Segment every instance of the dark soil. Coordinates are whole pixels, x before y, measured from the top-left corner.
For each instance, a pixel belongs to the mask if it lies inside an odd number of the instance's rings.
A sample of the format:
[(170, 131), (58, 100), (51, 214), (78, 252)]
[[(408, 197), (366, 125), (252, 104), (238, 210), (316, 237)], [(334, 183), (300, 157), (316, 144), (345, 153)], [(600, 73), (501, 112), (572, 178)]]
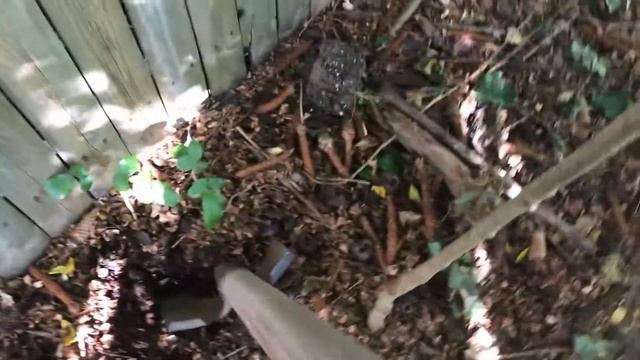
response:
[[(473, 357), (469, 339), (483, 328), (492, 333), (501, 354), (523, 359), (574, 359), (572, 341), (576, 335), (585, 334), (626, 344), (617, 354), (636, 360), (633, 337), (638, 332), (638, 205), (640, 201), (640, 146), (634, 146), (565, 189), (545, 203), (598, 249), (594, 255), (586, 252), (554, 226), (533, 215), (523, 215), (471, 254), (477, 260), (485, 257), (492, 267), (479, 286), (480, 298), (489, 312), (483, 326), (471, 325), (469, 317), (459, 311), (463, 300), (459, 293), (452, 296), (445, 272), (397, 301), (383, 331), (372, 333), (365, 320), (381, 284), (430, 257), (429, 243), (439, 241), (443, 246), (472, 225), (472, 219), (487, 213), (482, 203), (460, 210), (438, 172), (427, 164), (428, 182), (436, 206), (437, 236), (426, 239), (423, 221), (408, 218), (413, 214), (422, 215), (421, 205), (409, 198), (408, 188), (421, 186), (414, 153), (394, 143), (405, 166), (397, 175), (377, 171), (372, 180), (361, 177), (354, 181), (342, 180), (317, 144), (317, 134), (330, 133), (341, 157), (344, 153), (340, 117), (312, 108), (303, 95), (316, 178), (305, 175), (295, 130), (299, 117), (300, 82), (305, 83), (324, 39), (343, 41), (366, 55), (367, 70), (353, 110), (344, 115), (356, 126), (356, 145), (350, 172), (356, 171), (391, 134), (375, 112), (391, 105), (368, 101), (382, 82), (394, 84), (403, 96), (421, 108), (441, 91), (459, 83), (503, 45), (508, 28), (515, 27), (524, 36), (543, 23), (548, 29), (527, 41), (524, 50), (504, 65), (502, 72), (516, 87), (519, 102), (509, 109), (477, 104), (461, 116), (472, 92), (467, 85), (428, 111), (429, 116), (524, 185), (567, 155), (610, 121), (596, 110), (581, 111), (572, 119), (560, 97), (568, 92), (584, 97), (603, 89), (637, 91), (640, 68), (633, 55), (612, 46), (611, 38), (594, 36), (591, 26), (618, 21), (636, 21), (637, 6), (615, 16), (599, 17), (603, 6), (571, 8), (561, 1), (449, 1), (425, 1), (415, 17), (406, 23), (395, 38), (386, 34), (406, 2), (353, 0), (355, 10), (345, 11), (339, 4), (312, 19), (306, 28), (283, 45), (235, 89), (204, 104), (201, 115), (169, 137), (150, 160), (160, 177), (184, 194), (194, 179), (176, 168), (168, 150), (190, 136), (204, 144), (207, 169), (197, 177), (216, 176), (228, 180), (223, 190), (228, 202), (223, 222), (213, 231), (204, 228), (199, 203), (185, 197), (178, 207), (135, 204), (135, 219), (116, 191), (108, 195), (67, 234), (55, 239), (36, 266), (44, 270), (74, 257), (77, 269), (68, 280), (56, 279), (83, 307), (83, 313), (75, 318), (28, 275), (0, 282), (0, 290), (12, 297), (16, 304), (0, 308), (0, 359), (88, 358), (93, 359), (262, 359), (266, 356), (234, 313), (203, 329), (167, 334), (158, 311), (158, 300), (175, 293), (207, 296), (215, 292), (214, 267), (227, 261), (255, 270), (269, 241), (279, 240), (299, 254), (277, 288), (387, 359), (495, 359), (499, 357)], [(406, 218), (400, 225), (401, 244), (393, 263), (382, 270), (376, 253), (377, 241), (361, 226), (361, 216), (368, 218), (378, 239), (387, 239), (386, 201), (372, 190), (372, 185), (385, 186)], [(606, 78), (601, 79), (571, 61), (570, 44), (581, 38), (613, 63)], [(260, 152), (241, 133), (269, 154), (296, 149), (288, 163), (243, 179), (233, 176), (238, 171), (261, 161)], [(290, 81), (296, 85), (296, 92), (274, 113), (257, 115), (252, 111)], [(547, 250), (542, 260), (519, 259), (520, 252), (530, 245), (535, 231), (545, 234)], [(279, 74), (273, 72), (300, 41), (312, 41), (314, 46)], [(567, 29), (544, 44), (530, 57), (523, 57), (558, 25), (576, 16)], [(74, 344), (62, 346), (61, 318), (72, 322), (77, 334)], [(423, 68), (434, 59), (443, 71), (425, 74)], [(611, 321), (614, 310), (622, 308), (627, 312), (622, 322)], [(300, 194), (295, 194), (281, 181), (288, 178)], [(517, 45), (506, 43), (504, 55)]]

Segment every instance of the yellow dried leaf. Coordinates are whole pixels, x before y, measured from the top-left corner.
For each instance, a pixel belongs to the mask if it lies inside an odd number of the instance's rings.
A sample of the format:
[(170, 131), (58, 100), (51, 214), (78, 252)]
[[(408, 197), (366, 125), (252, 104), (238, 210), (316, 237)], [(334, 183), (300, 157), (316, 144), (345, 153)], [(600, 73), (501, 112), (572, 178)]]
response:
[(379, 196), (384, 199), (386, 198), (387, 194), (386, 190), (384, 186), (373, 185), (371, 188), (371, 190)]
[(70, 257), (64, 265), (58, 265), (51, 268), (48, 273), (50, 275), (61, 275), (68, 276), (72, 274), (74, 272), (75, 268), (75, 261), (73, 257)]
[(621, 306), (616, 309), (612, 314), (609, 321), (612, 325), (617, 325), (621, 323), (625, 318), (627, 314), (627, 310), (626, 308)]
[(411, 184), (408, 191), (408, 196), (410, 200), (415, 202), (417, 203), (421, 203), (421, 197), (419, 192), (416, 186), (412, 184)]
[(60, 321), (60, 325), (64, 335), (63, 336), (63, 342), (64, 346), (68, 346), (76, 342), (77, 341), (76, 336), (76, 331), (73, 325), (68, 321), (64, 319), (63, 319), (61, 320)]
[(520, 263), (526, 259), (529, 253), (530, 249), (531, 248), (527, 247), (520, 251), (515, 260), (516, 263)]

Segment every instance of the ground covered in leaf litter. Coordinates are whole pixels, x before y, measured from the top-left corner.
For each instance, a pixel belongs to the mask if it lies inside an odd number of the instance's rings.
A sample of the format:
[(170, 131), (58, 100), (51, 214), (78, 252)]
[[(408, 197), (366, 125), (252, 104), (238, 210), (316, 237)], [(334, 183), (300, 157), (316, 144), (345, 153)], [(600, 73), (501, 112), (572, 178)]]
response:
[[(522, 216), (486, 243), (423, 286), (399, 299), (383, 330), (373, 333), (366, 327), (366, 316), (374, 301), (376, 289), (388, 279), (433, 255), (491, 208), (505, 187), (474, 171), (478, 186), (456, 193), (456, 185), (434, 165), (420, 160), (413, 150), (393, 141), (375, 153), (393, 134), (385, 122), (394, 107), (377, 99), (379, 85), (389, 83), (409, 103), (422, 109), (438, 95), (459, 86), (425, 113), (476, 153), (524, 186), (583, 143), (637, 98), (640, 65), (635, 54), (640, 48), (639, 7), (622, 1), (594, 1), (589, 6), (545, 1), (426, 1), (393, 37), (387, 32), (404, 7), (404, 2), (364, 1), (340, 2), (308, 23), (298, 37), (280, 46), (272, 57), (236, 89), (207, 103), (200, 117), (180, 128), (150, 161), (156, 176), (185, 194), (195, 177), (177, 169), (170, 150), (191, 138), (203, 143), (206, 168), (196, 177), (217, 176), (227, 180), (223, 190), (227, 200), (223, 222), (212, 232), (204, 227), (199, 203), (185, 197), (176, 208), (134, 203), (135, 217), (115, 191), (67, 233), (53, 242), (36, 266), (43, 271), (75, 259), (75, 271), (67, 276), (50, 275), (83, 309), (76, 317), (42, 287), (42, 282), (28, 275), (1, 283), (0, 352), (6, 359), (72, 358), (227, 359), (266, 358), (235, 315), (201, 330), (167, 334), (156, 308), (158, 299), (179, 291), (205, 295), (215, 291), (213, 267), (227, 261), (255, 269), (268, 242), (277, 238), (300, 255), (277, 287), (385, 358), (442, 359), (487, 358), (562, 359), (624, 356), (638, 359), (638, 282), (637, 211), (640, 200), (640, 147), (636, 145), (562, 191), (545, 204), (552, 214)], [(312, 66), (327, 39), (344, 41), (367, 61), (363, 83), (354, 98), (305, 98)], [(263, 154), (277, 155), (292, 149), (296, 152), (282, 164), (240, 179), (237, 172), (261, 161)], [(325, 155), (328, 134), (349, 175), (368, 163), (354, 180), (344, 181), (344, 171)], [(300, 129), (307, 131), (314, 177), (305, 174), (298, 133)], [(283, 104), (264, 114), (255, 114), (255, 108), (294, 86)], [(489, 59), (492, 66), (506, 59), (498, 71), (464, 82)], [(344, 133), (355, 130), (352, 160), (348, 161)], [(305, 113), (310, 113), (301, 126), (299, 100)], [(343, 87), (358, 86), (360, 79), (350, 79)]]

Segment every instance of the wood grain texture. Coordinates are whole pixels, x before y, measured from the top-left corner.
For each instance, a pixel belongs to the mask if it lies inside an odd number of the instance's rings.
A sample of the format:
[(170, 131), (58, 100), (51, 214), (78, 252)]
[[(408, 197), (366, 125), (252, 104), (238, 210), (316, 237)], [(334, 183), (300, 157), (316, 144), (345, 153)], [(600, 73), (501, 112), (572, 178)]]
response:
[(184, 2), (173, 0), (156, 0), (152, 1), (132, 0), (125, 0), (124, 3), (136, 35), (142, 47), (144, 55), (149, 64), (170, 119), (182, 118), (189, 121), (196, 115), (200, 104), (207, 98), (208, 94), (205, 78), (189, 16)]
[(147, 146), (160, 140), (164, 134), (158, 130), (157, 124), (168, 121), (167, 115), (154, 84), (148, 67), (137, 44), (119, 1), (83, 0), (57, 0), (55, 1), (44, 1), (40, 3), (74, 58), (92, 90), (97, 96), (107, 114), (123, 138), (130, 151), (137, 153), (142, 152)]
[(193, 26), (212, 94), (217, 95), (230, 88), (246, 75), (242, 43), (242, 38), (240, 32), (235, 0), (186, 0)]
[[(29, 183), (23, 185), (27, 188), (22, 190), (8, 188), (2, 191), (5, 196), (16, 203), (27, 204), (19, 199), (19, 194), (23, 191), (33, 191), (30, 196), (46, 197), (40, 186), (52, 175), (64, 170), (64, 165), (56, 156), (54, 151), (45, 143), (11, 104), (7, 100), (4, 96), (0, 95), (0, 153), (4, 159), (0, 166), (4, 163), (11, 164), (13, 168), (19, 168), (41, 188), (36, 190), (33, 185), (29, 190)], [(80, 215), (91, 203), (90, 197), (79, 189), (59, 204), (73, 214)], [(35, 202), (20, 209), (27, 214), (40, 212), (42, 204)], [(4, 179), (6, 184), (13, 183), (17, 186), (21, 185), (17, 180), (21, 175), (16, 173), (16, 179)], [(53, 212), (49, 215), (53, 218), (52, 222), (56, 222), (55, 217), (60, 216), (62, 221), (68, 218), (65, 214), (59, 214)], [(9, 174), (13, 173), (7, 164)]]
[(251, 58), (252, 64), (257, 64), (262, 61), (275, 46), (278, 40), (277, 31), (277, 0), (265, 0), (261, 1), (245, 0), (237, 0), (240, 26), (242, 37), (243, 46), (251, 49)]
[(102, 195), (111, 185), (110, 175), (117, 163), (127, 152), (118, 135), (62, 44), (34, 0), (8, 0), (3, 3), (3, 10), (0, 15), (0, 86), (4, 92), (55, 149), (66, 163), (84, 163), (89, 169), (94, 180), (94, 192)]
[(292, 34), (295, 29), (302, 25), (303, 21), (309, 16), (309, 0), (278, 0), (278, 34), (280, 41)]
[(46, 234), (39, 229), (22, 214), (2, 198), (0, 198), (0, 277), (7, 278), (18, 274), (26, 269), (30, 262), (34, 260), (44, 250), (47, 245), (49, 240)]
[(310, 0), (310, 12), (312, 16), (317, 14), (323, 10), (325, 8), (330, 5), (332, 0)]

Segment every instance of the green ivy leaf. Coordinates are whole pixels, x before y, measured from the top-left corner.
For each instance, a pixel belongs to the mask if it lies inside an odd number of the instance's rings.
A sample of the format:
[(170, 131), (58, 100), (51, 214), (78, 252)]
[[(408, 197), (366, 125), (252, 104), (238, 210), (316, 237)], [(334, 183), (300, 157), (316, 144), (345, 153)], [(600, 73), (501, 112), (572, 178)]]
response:
[(449, 274), (448, 281), (449, 287), (452, 292), (455, 291), (465, 290), (467, 294), (475, 294), (476, 290), (476, 285), (475, 280), (470, 268), (453, 263), (449, 268)]
[(573, 339), (573, 349), (576, 354), (579, 355), (582, 360), (592, 360), (602, 358), (609, 358), (613, 356), (618, 346), (614, 341), (602, 340), (597, 339), (589, 335), (575, 335)]
[(186, 146), (180, 144), (171, 149), (170, 154), (172, 157), (177, 159), (178, 158), (186, 154), (187, 152), (187, 147), (184, 147)]
[(77, 183), (76, 179), (70, 174), (65, 173), (52, 176), (46, 180), (43, 187), (46, 193), (52, 198), (56, 200), (62, 200), (66, 198), (71, 192)]
[(183, 171), (193, 171), (197, 172), (202, 170), (206, 167), (206, 163), (202, 162), (201, 160), (203, 153), (203, 149), (202, 145), (198, 141), (192, 140), (187, 147), (181, 146), (183, 147), (178, 146), (176, 151), (175, 147), (173, 152), (172, 150), (172, 154), (176, 154), (177, 162), (177, 168)]
[(120, 160), (116, 172), (113, 177), (112, 180), (114, 188), (119, 191), (126, 191), (131, 189), (131, 185), (129, 181), (129, 177), (140, 170), (140, 165), (138, 159), (134, 156), (130, 156)]
[(206, 228), (210, 230), (216, 227), (220, 222), (223, 216), (225, 208), (225, 199), (218, 189), (217, 191), (207, 191), (202, 194), (202, 199), (203, 215), (204, 221)]
[(86, 191), (90, 190), (92, 186), (93, 182), (88, 170), (84, 165), (80, 164), (74, 164), (69, 169), (69, 174), (76, 178), (80, 184), (82, 189)]
[(358, 175), (357, 178), (367, 181), (368, 181), (372, 182), (375, 178), (371, 167), (370, 166), (366, 166)]
[(610, 13), (613, 13), (623, 8), (624, 7), (628, 8), (630, 3), (630, 0), (606, 0), (606, 3)]
[(571, 45), (570, 50), (573, 59), (585, 68), (593, 73), (603, 77), (606, 75), (610, 66), (609, 62), (606, 58), (598, 56), (596, 51), (588, 45), (584, 44), (580, 41), (574, 40)]
[(224, 179), (217, 177), (209, 177), (207, 178), (202, 178), (195, 181), (190, 187), (187, 192), (188, 197), (195, 199), (201, 198), (204, 193), (209, 192), (215, 191), (219, 191), (224, 184)]
[(159, 181), (163, 190), (162, 195), (162, 197), (164, 205), (171, 207), (175, 206), (179, 203), (181, 199), (179, 194), (172, 188), (167, 184)]
[(591, 101), (593, 108), (601, 111), (608, 119), (613, 119), (623, 113), (631, 102), (631, 93), (626, 91), (609, 91), (605, 92), (600, 92), (593, 95)]
[(440, 242), (436, 241), (433, 241), (428, 243), (428, 248), (429, 252), (432, 257), (438, 255), (442, 250), (442, 246)]
[(389, 148), (380, 154), (377, 159), (377, 165), (380, 170), (384, 172), (391, 173), (397, 175), (401, 175), (404, 170), (406, 162), (401, 152), (396, 148)]
[(511, 85), (509, 81), (503, 77), (503, 73), (499, 70), (494, 72), (490, 72), (483, 76), (475, 90), (477, 94), (476, 97), (480, 103), (490, 103), (505, 107), (512, 106), (515, 102), (517, 96), (515, 88)]

